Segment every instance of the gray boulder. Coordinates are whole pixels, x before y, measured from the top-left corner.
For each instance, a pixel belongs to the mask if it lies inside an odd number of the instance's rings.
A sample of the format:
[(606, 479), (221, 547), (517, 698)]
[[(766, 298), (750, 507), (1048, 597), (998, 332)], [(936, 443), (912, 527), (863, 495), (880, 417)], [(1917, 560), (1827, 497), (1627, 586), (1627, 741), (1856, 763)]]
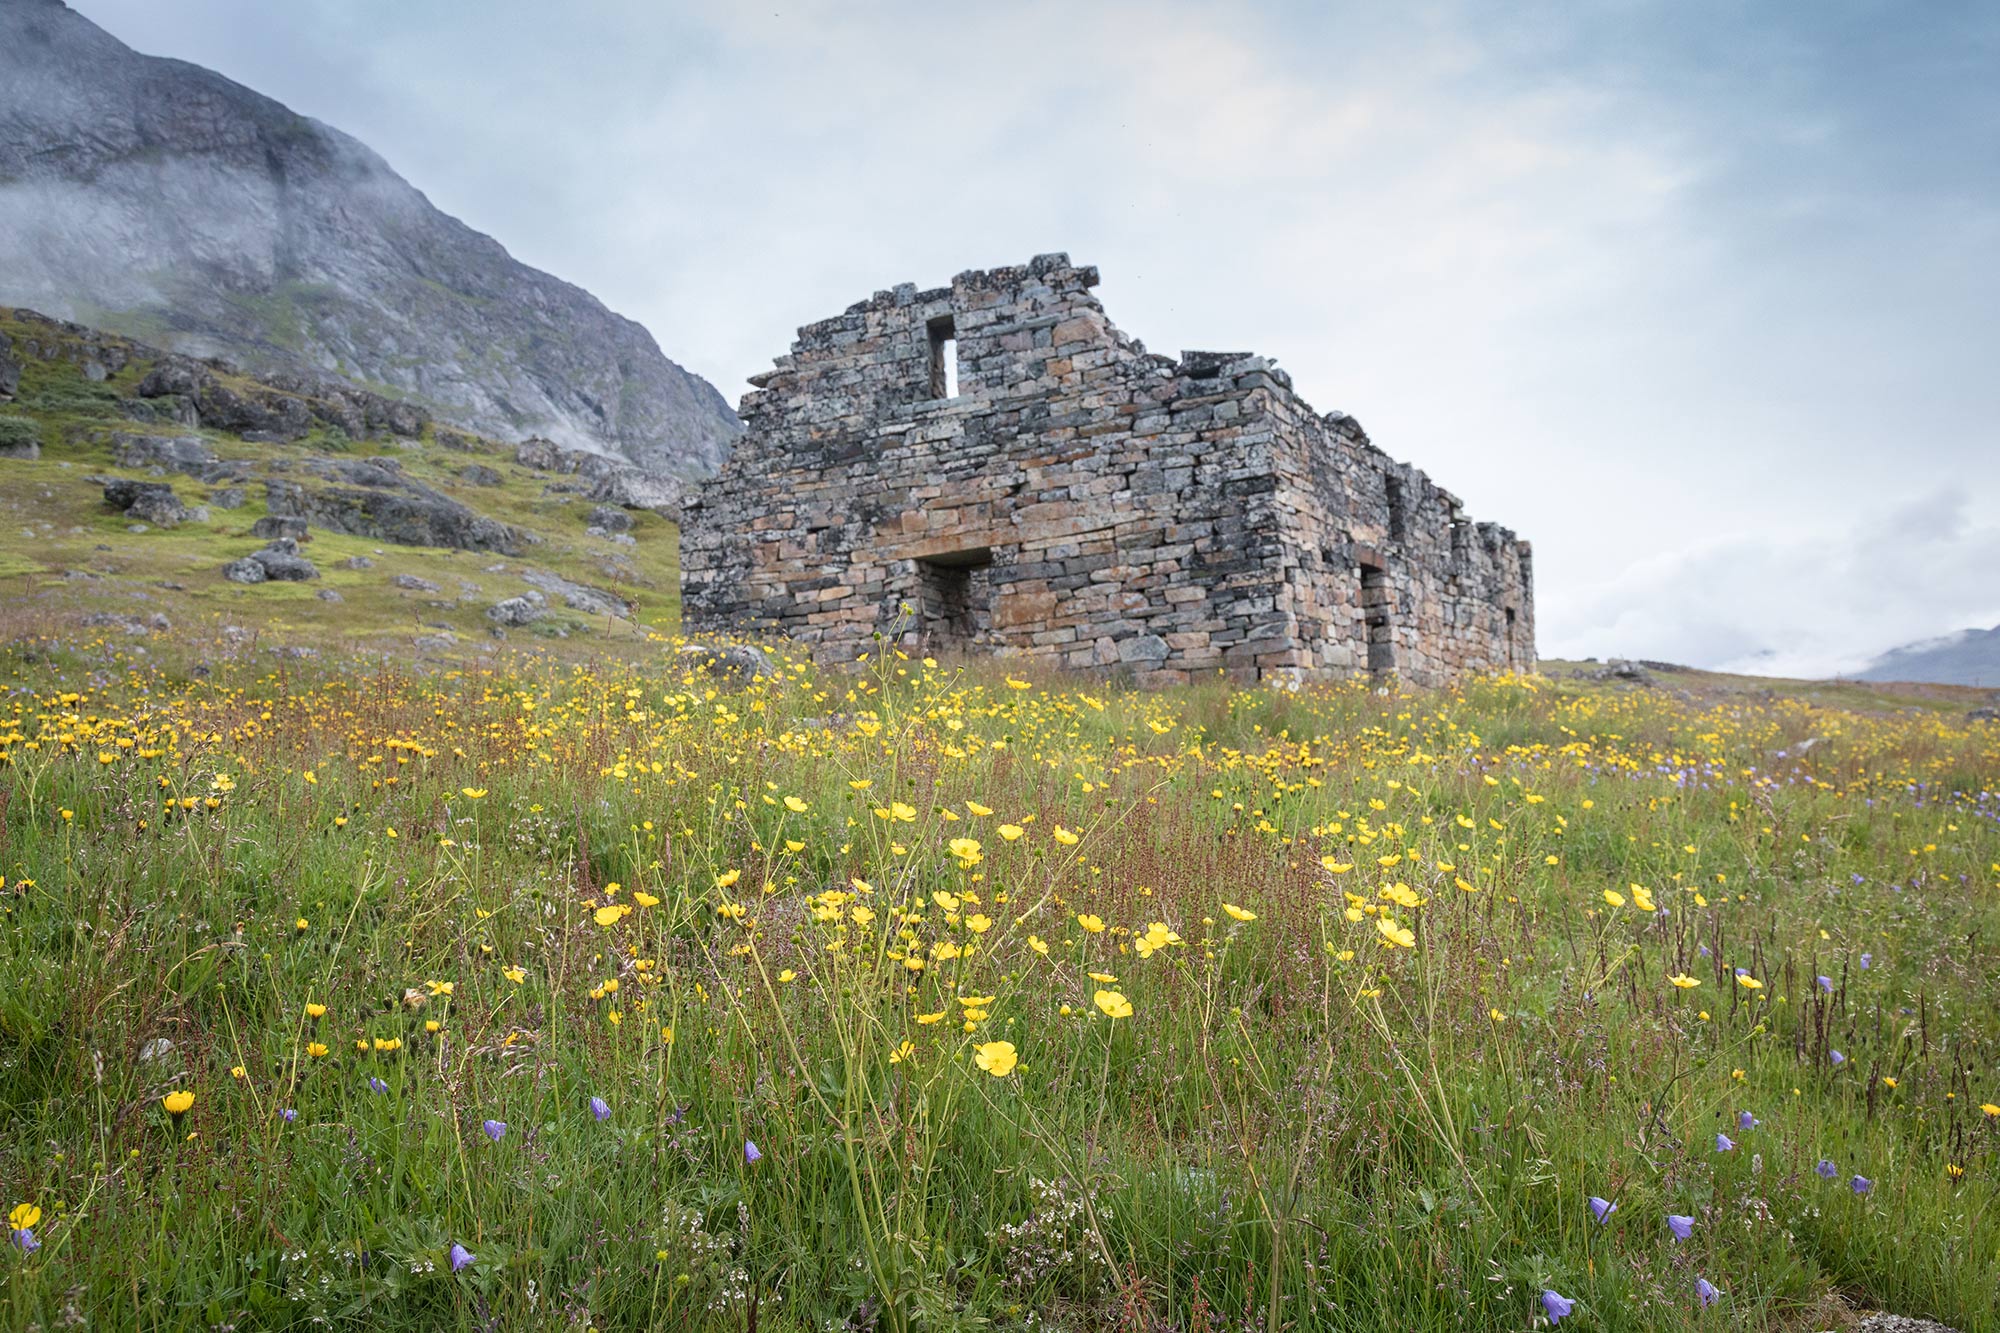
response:
[(243, 488), (234, 486), (216, 490), (211, 494), (210, 503), (216, 507), (226, 510), (233, 510), (241, 507), (247, 501)]
[(493, 468), (480, 464), (470, 464), (460, 470), (459, 476), (469, 484), (482, 487), (499, 487), (505, 482), (503, 476)]
[(258, 538), (269, 539), (287, 538), (295, 542), (306, 538), (309, 526), (304, 518), (286, 515), (267, 515), (255, 521), (251, 530), (251, 535)]
[(704, 672), (735, 685), (741, 685), (778, 674), (778, 668), (769, 656), (761, 650), (747, 645), (722, 645), (688, 644), (679, 649), (678, 658), (684, 668)]
[(106, 504), (135, 521), (168, 528), (173, 527), (190, 516), (186, 507), (176, 496), (170, 484), (126, 479), (112, 479), (104, 483), (103, 491)]
[(268, 577), (262, 563), (251, 557), (244, 557), (224, 565), (221, 572), (225, 580), (234, 583), (250, 585), (266, 582)]
[(314, 458), (301, 461), (300, 469), (330, 485), (312, 485), (288, 479), (269, 479), (266, 483), (269, 513), (303, 518), (321, 530), (399, 544), (473, 550), (513, 555), (535, 539), (522, 530), (481, 515), (457, 501), (407, 477), (396, 459), (381, 458), (361, 460)]
[(296, 541), (288, 538), (279, 538), (270, 542), (266, 547), (243, 558), (225, 565), (222, 572), (225, 579), (235, 583), (254, 584), (269, 581), (305, 581), (319, 578), (319, 571), (309, 560), (299, 553)]
[(633, 520), (630, 514), (619, 508), (606, 505), (598, 505), (592, 509), (588, 517), (589, 528), (601, 530), (605, 533), (618, 533), (629, 532), (633, 526)]
[(121, 466), (135, 468), (159, 467), (165, 470), (205, 479), (221, 462), (207, 443), (197, 437), (146, 435), (119, 433), (112, 437), (113, 460)]
[(41, 454), (39, 426), (30, 418), (15, 416), (0, 417), (0, 458), (27, 461), (39, 459)]
[(397, 574), (391, 579), (392, 586), (404, 590), (429, 593), (441, 593), (441, 587), (433, 581), (409, 574)]
[(630, 608), (624, 599), (611, 592), (567, 580), (546, 571), (530, 569), (522, 572), (521, 578), (532, 587), (560, 600), (565, 606), (589, 615), (603, 615), (622, 618), (630, 615)]
[(519, 596), (505, 599), (488, 608), (485, 613), (486, 617), (497, 626), (517, 628), (531, 624), (546, 614), (547, 600), (539, 591), (531, 591)]

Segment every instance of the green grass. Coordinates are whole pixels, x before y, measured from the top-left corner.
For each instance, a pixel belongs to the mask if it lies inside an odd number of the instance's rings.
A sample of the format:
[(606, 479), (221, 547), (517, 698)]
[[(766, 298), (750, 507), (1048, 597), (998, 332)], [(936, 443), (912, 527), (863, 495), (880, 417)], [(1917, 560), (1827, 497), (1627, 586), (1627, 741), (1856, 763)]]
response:
[[(41, 1207), (40, 1251), (0, 1263), (0, 1321), (49, 1327), (74, 1305), (97, 1327), (716, 1327), (817, 1328), (1520, 1329), (1550, 1287), (1578, 1302), (1567, 1329), (1826, 1328), (1847, 1301), (1984, 1329), (1995, 1323), (1996, 1027), (1997, 732), (1928, 716), (1836, 713), (1785, 698), (1692, 705), (1659, 693), (1496, 681), (1456, 694), (1191, 689), (1144, 696), (1049, 680), (1028, 689), (892, 661), (871, 677), (822, 676), (801, 661), (745, 692), (647, 660), (582, 669), (521, 658), (423, 677), (330, 662), (273, 673), (248, 661), (193, 678), (174, 654), (62, 639), (16, 650), (0, 850), (0, 1202)], [(972, 1057), (1004, 1040), (1020, 1064), (996, 1078)], [(1413, 949), (1383, 943), (1381, 912), (1413, 930)], [(1695, 1309), (1697, 1275), (1723, 1290), (1720, 1310)], [(1772, 757), (1809, 734), (1827, 738), (1799, 762)], [(182, 1088), (196, 1101), (176, 1124), (159, 1099)], [(1130, 1017), (1105, 1017), (1097, 991), (1129, 996)], [(1667, 1234), (1668, 1211), (1697, 1219), (1687, 1243)], [(1139, 956), (1154, 921), (1180, 938)], [(1587, 1196), (1619, 1204), (1599, 1226)]]

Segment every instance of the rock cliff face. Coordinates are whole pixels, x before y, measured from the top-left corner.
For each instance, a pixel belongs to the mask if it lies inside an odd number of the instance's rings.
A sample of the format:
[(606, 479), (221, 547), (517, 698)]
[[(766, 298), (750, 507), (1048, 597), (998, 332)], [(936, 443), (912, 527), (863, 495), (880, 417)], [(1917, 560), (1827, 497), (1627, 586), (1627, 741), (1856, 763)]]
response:
[(442, 213), (362, 143), (201, 67), (136, 53), (56, 0), (0, 0), (0, 303), (26, 305), (200, 355), (221, 355), (262, 374), (327, 372), (424, 405), (441, 417), (500, 440), (539, 435), (567, 446), (618, 455), (652, 471), (701, 476), (717, 468), (740, 426), (714, 387), (665, 358), (648, 333), (576, 287), (515, 261), (498, 243)]

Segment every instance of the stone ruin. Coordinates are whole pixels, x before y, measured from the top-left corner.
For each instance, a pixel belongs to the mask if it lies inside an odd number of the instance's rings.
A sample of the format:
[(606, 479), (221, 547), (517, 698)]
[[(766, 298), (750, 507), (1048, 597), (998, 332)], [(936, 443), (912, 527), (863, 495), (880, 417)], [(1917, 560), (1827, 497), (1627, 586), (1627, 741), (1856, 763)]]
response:
[(722, 470), (685, 504), (682, 532), (682, 616), (689, 631), (785, 635), (826, 659), (855, 658), (885, 637), (907, 651), (1023, 659), (1056, 668), (1127, 672), (1140, 686), (1169, 685), (1221, 673), (1233, 681), (1335, 679), (1363, 673), (1433, 686), (1469, 673), (1532, 669), (1535, 663), (1531, 549), (1508, 529), (1467, 519), (1456, 497), (1375, 447), (1352, 416), (1315, 413), (1270, 360), (1241, 353), (1152, 354), (1111, 324), (1093, 293), (1098, 271), (1052, 253), (1023, 266), (962, 273), (946, 288), (896, 287), (802, 330), (792, 347), (741, 401), (747, 430)]

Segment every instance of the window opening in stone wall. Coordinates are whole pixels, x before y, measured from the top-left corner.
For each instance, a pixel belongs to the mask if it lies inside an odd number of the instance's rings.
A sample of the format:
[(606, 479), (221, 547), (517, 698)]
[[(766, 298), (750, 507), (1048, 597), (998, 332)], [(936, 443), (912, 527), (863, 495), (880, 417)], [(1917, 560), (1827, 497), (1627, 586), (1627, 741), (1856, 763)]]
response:
[(1393, 593), (1382, 567), (1363, 563), (1360, 567), (1362, 616), (1367, 648), (1367, 667), (1372, 676), (1384, 676), (1396, 671), (1393, 614)]
[(930, 396), (935, 399), (954, 398), (958, 393), (958, 373), (954, 318), (950, 314), (931, 319), (928, 324)]
[(1404, 486), (1399, 479), (1392, 477), (1386, 479), (1387, 502), (1389, 511), (1389, 537), (1391, 541), (1402, 541), (1406, 536), (1406, 503)]
[(1509, 606), (1504, 608), (1505, 626), (1505, 645), (1506, 663), (1510, 669), (1516, 666), (1516, 640), (1515, 636), (1517, 619), (1516, 607)]
[(975, 548), (918, 560), (921, 628), (925, 649), (932, 654), (969, 651), (991, 628), (990, 583), (991, 550), (987, 548)]

